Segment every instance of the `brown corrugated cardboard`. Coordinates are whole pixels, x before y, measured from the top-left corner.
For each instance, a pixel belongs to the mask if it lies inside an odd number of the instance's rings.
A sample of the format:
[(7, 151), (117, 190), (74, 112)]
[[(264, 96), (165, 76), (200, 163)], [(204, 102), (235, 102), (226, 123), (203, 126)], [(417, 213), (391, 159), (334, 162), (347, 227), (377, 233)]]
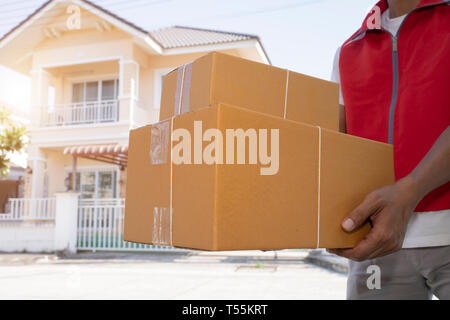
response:
[[(368, 232), (368, 225), (350, 234), (345, 233), (340, 226), (342, 219), (361, 202), (367, 193), (379, 187), (393, 182), (393, 159), (392, 146), (343, 134), (302, 123), (291, 121), (229, 105), (220, 104), (194, 111), (154, 125), (132, 130), (130, 136), (125, 217), (125, 240), (140, 243), (169, 244), (178, 247), (208, 250), (231, 250), (309, 248), (323, 247), (330, 248), (354, 246)], [(238, 156), (237, 143), (227, 151), (227, 129), (254, 129), (256, 133), (258, 154), (256, 164), (251, 164), (250, 139), (246, 140), (245, 164), (236, 164)], [(222, 154), (210, 151), (211, 142), (200, 142), (202, 133), (223, 132), (223, 139)], [(182, 152), (178, 148), (182, 139), (173, 142), (173, 154), (169, 143), (170, 131), (180, 133), (178, 129), (185, 129), (184, 134), (189, 134), (191, 146)], [(230, 150), (234, 150), (233, 164), (206, 164), (206, 155), (213, 155), (226, 162)], [(180, 161), (179, 156), (185, 156), (184, 161), (198, 164), (171, 164), (171, 160)], [(272, 150), (278, 140), (279, 149), (278, 166), (275, 160), (276, 148)], [(272, 163), (263, 162), (265, 155), (272, 156)], [(203, 154), (196, 151), (195, 144), (200, 145)], [(263, 143), (264, 131), (267, 135), (267, 144)]]
[(161, 102), (160, 120), (164, 120), (176, 115), (219, 103), (226, 103), (243, 107), (251, 110), (292, 120), (308, 123), (337, 131), (339, 127), (339, 109), (338, 100), (339, 92), (337, 84), (290, 71), (221, 53), (213, 52), (173, 71), (164, 77)]

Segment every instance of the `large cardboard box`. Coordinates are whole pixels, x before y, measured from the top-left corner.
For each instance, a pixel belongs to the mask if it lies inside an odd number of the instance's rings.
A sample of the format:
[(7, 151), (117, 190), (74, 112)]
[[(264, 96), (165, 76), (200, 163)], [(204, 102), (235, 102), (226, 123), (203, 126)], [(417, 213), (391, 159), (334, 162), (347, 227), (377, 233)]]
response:
[(160, 120), (164, 120), (176, 115), (219, 103), (226, 103), (250, 109), (258, 112), (307, 123), (338, 131), (339, 127), (339, 91), (338, 84), (283, 69), (221, 53), (214, 52), (200, 58), (189, 64), (180, 67), (166, 75), (163, 79), (160, 116)]
[(291, 121), (229, 105), (219, 104), (175, 117), (170, 120), (132, 130), (130, 134), (124, 232), (126, 241), (208, 250), (230, 250), (352, 247), (370, 230), (368, 225), (350, 234), (341, 230), (341, 221), (370, 191), (394, 181), (392, 146), (297, 122)]

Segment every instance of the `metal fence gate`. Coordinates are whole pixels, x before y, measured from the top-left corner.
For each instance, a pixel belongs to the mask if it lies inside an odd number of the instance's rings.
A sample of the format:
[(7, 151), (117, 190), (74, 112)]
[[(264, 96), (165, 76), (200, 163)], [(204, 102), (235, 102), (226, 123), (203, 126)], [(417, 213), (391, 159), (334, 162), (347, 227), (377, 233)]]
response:
[(77, 244), (77, 249), (83, 251), (83, 250), (96, 251), (184, 251), (181, 249), (167, 247), (139, 244), (123, 241), (123, 234), (124, 210), (124, 199), (80, 199), (78, 209)]

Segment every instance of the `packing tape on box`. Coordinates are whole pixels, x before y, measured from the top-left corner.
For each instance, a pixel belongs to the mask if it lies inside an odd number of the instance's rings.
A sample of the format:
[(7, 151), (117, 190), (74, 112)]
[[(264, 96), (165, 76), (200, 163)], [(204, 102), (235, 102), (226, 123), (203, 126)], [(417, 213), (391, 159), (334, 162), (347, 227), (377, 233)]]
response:
[(173, 240), (172, 228), (173, 210), (173, 165), (171, 148), (172, 148), (173, 121), (174, 117), (171, 118), (152, 125), (151, 135), (150, 156), (151, 162), (153, 165), (162, 164), (166, 164), (168, 161), (168, 156), (170, 151), (170, 207), (153, 207), (153, 222), (152, 243), (156, 245), (168, 246), (172, 246)]
[[(190, 92), (192, 80), (192, 72), (193, 64), (192, 62), (179, 67), (178, 66), (177, 77), (177, 86), (175, 91), (174, 116), (182, 114), (189, 112), (190, 108)], [(284, 111), (283, 118), (286, 119), (287, 112), (288, 94), (290, 71), (286, 68), (286, 82), (284, 107)]]
[(150, 152), (150, 158), (152, 164), (165, 164), (168, 160), (169, 150), (170, 128), (171, 124), (170, 120), (165, 120), (152, 125), (151, 131)]
[(177, 85), (175, 95), (174, 111), (174, 115), (183, 114), (189, 112), (190, 104), (190, 93), (192, 73), (192, 62), (181, 66), (178, 68), (177, 77)]
[(174, 110), (173, 115), (178, 115), (180, 111), (180, 107), (182, 102), (182, 89), (184, 82), (185, 64), (177, 69), (177, 84), (175, 94)]
[(172, 210), (168, 208), (160, 207), (154, 207), (153, 212), (153, 222), (152, 243), (155, 245), (172, 246)]

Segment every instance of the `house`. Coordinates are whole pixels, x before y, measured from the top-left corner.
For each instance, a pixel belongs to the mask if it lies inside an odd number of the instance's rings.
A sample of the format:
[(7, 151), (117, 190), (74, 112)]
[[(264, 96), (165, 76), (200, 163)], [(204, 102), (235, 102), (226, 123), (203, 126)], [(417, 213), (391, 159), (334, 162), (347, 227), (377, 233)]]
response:
[(191, 61), (211, 51), (219, 51), (264, 63), (270, 63), (258, 37), (252, 35), (177, 26), (149, 32), (91, 2), (84, 0), (52, 0), (45, 3), (25, 20), (0, 39), (0, 64), (31, 77), (32, 82), (29, 156), (24, 191), (26, 198), (41, 198), (52, 197), (55, 193), (76, 189), (84, 199), (95, 198), (121, 198), (125, 195), (127, 147), (129, 130), (158, 120), (162, 76), (173, 68)]

